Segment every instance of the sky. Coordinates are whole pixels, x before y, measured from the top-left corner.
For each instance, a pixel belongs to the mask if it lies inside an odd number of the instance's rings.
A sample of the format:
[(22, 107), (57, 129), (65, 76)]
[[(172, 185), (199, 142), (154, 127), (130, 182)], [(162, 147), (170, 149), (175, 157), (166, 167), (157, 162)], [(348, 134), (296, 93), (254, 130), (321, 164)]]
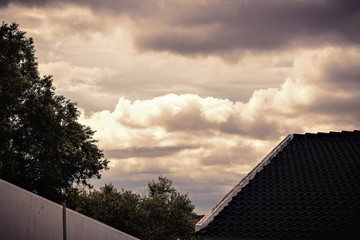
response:
[(144, 192), (148, 182), (162, 175), (171, 179), (179, 192), (188, 193), (197, 213), (204, 214), (208, 211), (285, 137), (293, 133), (341, 131), (360, 129), (360, 1), (356, 0), (151, 0), (136, 1), (129, 0), (0, 0), (0, 19), (6, 23), (17, 22), (28, 37), (33, 37), (41, 75), (52, 75), (56, 92), (76, 102), (81, 113), (79, 121), (97, 131), (94, 136), (110, 163), (110, 170), (103, 172), (101, 180), (92, 180), (96, 188), (112, 182), (116, 188)]

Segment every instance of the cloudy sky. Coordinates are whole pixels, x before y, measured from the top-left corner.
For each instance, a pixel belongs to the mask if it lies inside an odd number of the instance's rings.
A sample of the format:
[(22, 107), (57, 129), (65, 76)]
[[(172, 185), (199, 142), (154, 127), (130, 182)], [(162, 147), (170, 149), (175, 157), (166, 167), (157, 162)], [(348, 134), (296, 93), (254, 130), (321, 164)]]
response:
[(97, 131), (95, 137), (109, 160), (111, 169), (104, 173), (101, 181), (94, 181), (95, 187), (112, 182), (118, 189), (122, 188), (143, 191), (148, 181), (155, 179), (161, 174), (173, 180), (176, 188), (184, 193), (188, 192), (197, 212), (203, 214), (209, 210), (253, 167), (289, 133), (351, 130), (360, 129), (360, 0), (146, 0), (142, 1), (124, 0), (0, 0), (0, 19), (8, 23), (15, 21), (28, 36), (34, 38), (41, 75), (53, 75), (57, 94), (61, 94), (76, 102), (82, 113), (80, 121)]

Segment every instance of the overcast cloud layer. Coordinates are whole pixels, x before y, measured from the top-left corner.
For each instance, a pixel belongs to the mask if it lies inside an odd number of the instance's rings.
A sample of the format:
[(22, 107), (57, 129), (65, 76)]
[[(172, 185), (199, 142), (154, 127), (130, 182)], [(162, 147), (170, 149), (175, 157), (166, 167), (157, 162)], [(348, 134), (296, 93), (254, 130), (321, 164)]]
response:
[(262, 0), (242, 1), (219, 0), (165, 1), (161, 0), (139, 1), (125, 0), (121, 1), (107, 0), (103, 1), (89, 0), (73, 0), (57, 1), (37, 0), (31, 1), (27, 0), (9, 1), (4, 0), (1, 6), (5, 6), (12, 2), (26, 6), (52, 8), (62, 6), (67, 3), (89, 8), (102, 14), (125, 15), (132, 20), (135, 44), (141, 50), (168, 51), (180, 54), (193, 55), (225, 55), (242, 54), (248, 51), (268, 51), (301, 46), (315, 47), (325, 45), (341, 45), (354, 44), (358, 45), (360, 37), (360, 19), (359, 15), (360, 7), (360, 2), (356, 0), (299, 0), (295, 1), (283, 0), (266, 1)]
[(100, 181), (93, 181), (96, 186), (111, 182), (117, 187), (142, 191), (148, 181), (162, 174), (171, 178), (178, 189), (189, 193), (198, 213), (205, 213), (235, 184), (288, 134), (309, 132), (350, 130), (359, 129), (360, 117), (360, 2), (355, 0), (304, 0), (290, 1), (280, 0), (226, 1), (214, 0), (182, 1), (178, 0), (120, 1), (111, 0), (103, 1), (49, 1), (45, 0), (25, 1), (0, 1), (0, 17), (7, 22), (15, 21), (34, 38), (41, 74), (53, 74), (57, 92), (77, 102), (82, 112), (80, 121), (97, 131), (95, 135), (111, 164), (111, 168)]

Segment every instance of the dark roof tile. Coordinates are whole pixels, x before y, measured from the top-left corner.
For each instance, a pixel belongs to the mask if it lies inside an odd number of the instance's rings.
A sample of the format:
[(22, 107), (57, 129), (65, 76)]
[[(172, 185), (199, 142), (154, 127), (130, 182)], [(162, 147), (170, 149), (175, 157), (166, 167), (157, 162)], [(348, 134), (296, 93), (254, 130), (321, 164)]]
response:
[(360, 237), (360, 131), (342, 131), (342, 132), (294, 134), (292, 140), (265, 166), (243, 187), (206, 227), (196, 233), (201, 236), (261, 238), (296, 237), (310, 237), (314, 238), (333, 237)]

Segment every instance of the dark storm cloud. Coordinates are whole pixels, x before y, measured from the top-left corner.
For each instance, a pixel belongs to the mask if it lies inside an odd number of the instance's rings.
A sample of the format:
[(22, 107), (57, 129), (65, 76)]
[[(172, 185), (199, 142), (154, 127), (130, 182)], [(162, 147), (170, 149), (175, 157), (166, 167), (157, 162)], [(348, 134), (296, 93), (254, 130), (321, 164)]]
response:
[(55, 6), (61, 4), (70, 3), (78, 5), (87, 6), (97, 10), (102, 9), (106, 9), (110, 10), (115, 9), (117, 10), (124, 9), (122, 10), (136, 8), (140, 3), (139, 1), (123, 0), (105, 0), (101, 1), (95, 0), (0, 0), (0, 7), (5, 6), (6, 6), (10, 3), (14, 3), (20, 5), (31, 7), (44, 7)]
[(94, 0), (57, 0), (53, 1), (47, 0), (2, 0), (0, 6), (4, 6), (11, 2), (28, 6), (53, 6), (64, 3), (70, 3), (91, 8), (95, 12), (101, 11), (114, 14), (125, 14), (134, 20), (135, 28), (135, 45), (141, 50), (168, 51), (188, 55), (207, 55), (211, 54), (224, 55), (231, 53), (239, 54), (245, 51), (265, 51), (301, 46), (314, 47), (326, 45), (360, 44), (360, 1), (356, 0), (275, 0), (271, 1), (257, 0), (218, 0), (196, 1), (161, 1), (151, 0), (147, 1), (113, 0), (98, 1)]
[(2, 7), (6, 6), (11, 3), (13, 3), (26, 6), (29, 7), (47, 6), (50, 5), (51, 2), (57, 3), (61, 1), (40, 0), (0, 0), (0, 7)]
[(360, 1), (343, 1), (339, 0), (323, 1), (287, 1), (283, 0), (267, 1), (253, 0), (255, 1), (223, 1), (223, 4), (210, 4), (203, 6), (198, 6), (189, 12), (185, 13), (183, 18), (178, 20), (177, 25), (166, 26), (164, 31), (141, 34), (137, 40), (139, 45), (145, 49), (166, 50), (184, 54), (195, 54), (224, 53), (235, 50), (240, 51), (263, 51), (295, 46), (313, 46), (339, 44), (358, 44), (360, 40), (360, 19), (359, 15), (360, 7)]

